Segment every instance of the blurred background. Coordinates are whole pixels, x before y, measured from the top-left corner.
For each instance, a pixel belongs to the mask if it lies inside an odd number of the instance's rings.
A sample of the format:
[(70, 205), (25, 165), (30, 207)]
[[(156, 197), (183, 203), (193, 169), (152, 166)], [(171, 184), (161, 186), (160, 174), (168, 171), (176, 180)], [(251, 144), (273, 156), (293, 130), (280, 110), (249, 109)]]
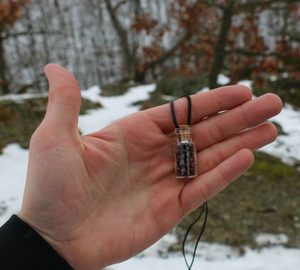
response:
[(84, 88), (97, 84), (104, 85), (112, 83), (134, 81), (138, 84), (169, 77), (194, 77), (195, 85), (191, 90), (204, 85), (214, 88), (218, 85), (217, 78), (220, 73), (228, 76), (231, 84), (243, 79), (252, 79), (256, 89), (284, 88), (282, 96), (296, 95), (293, 90), (299, 87), (300, 26), (299, 13), (299, 0), (277, 0), (269, 1), (243, 0), (239, 1), (195, 0), (138, 0), (126, 1), (104, 0), (18, 0), (12, 1), (2, 0), (0, 7), (0, 93), (23, 93), (29, 91), (41, 92), (45, 90), (44, 78), (41, 70), (46, 62), (58, 62), (72, 70)]
[[(26, 170), (27, 150), (30, 136), (44, 115), (47, 101), (47, 84), (43, 74), (43, 66), (50, 62), (58, 63), (72, 71), (79, 81), (82, 89), (90, 89), (83, 92), (83, 103), (79, 128), (83, 132), (99, 128), (99, 121), (94, 117), (105, 112), (109, 122), (115, 119), (117, 109), (120, 117), (127, 113), (126, 108), (130, 107), (132, 111), (149, 108), (167, 102), (173, 97), (204, 91), (223, 85), (241, 83), (250, 86), (255, 96), (271, 91), (279, 95), (286, 104), (281, 115), (271, 120), (277, 125), (280, 136), (277, 141), (256, 154), (256, 162), (253, 168), (225, 191), (209, 202), (210, 212), (207, 230), (204, 236), (205, 243), (217, 243), (232, 247), (239, 254), (244, 254), (248, 247), (258, 249), (280, 247), (284, 249), (300, 249), (300, 142), (300, 114), (298, 110), (300, 105), (300, 1), (296, 0), (151, 0), (133, 0), (129, 1), (113, 0), (0, 0), (0, 152), (0, 219), (2, 223), (13, 212), (19, 209)], [(185, 230), (194, 217), (193, 213), (183, 220), (179, 226), (172, 231), (173, 240), (164, 248), (164, 254), (179, 253)], [(188, 241), (193, 242), (200, 228), (200, 223)], [(130, 96), (130, 91), (135, 91), (136, 97)], [(89, 129), (86, 123), (93, 121)], [(296, 267), (277, 269), (300, 269)], [(300, 259), (294, 264), (300, 266)], [(20, 171), (15, 168), (19, 163)]]

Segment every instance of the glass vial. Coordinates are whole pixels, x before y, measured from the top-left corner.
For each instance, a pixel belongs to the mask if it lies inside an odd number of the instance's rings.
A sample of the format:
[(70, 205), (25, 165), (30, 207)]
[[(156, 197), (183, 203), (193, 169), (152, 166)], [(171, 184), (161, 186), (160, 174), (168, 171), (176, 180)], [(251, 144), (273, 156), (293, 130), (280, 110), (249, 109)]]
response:
[(196, 158), (196, 154), (195, 145), (191, 138), (191, 129), (189, 125), (180, 125), (179, 128), (174, 129), (177, 136), (175, 155), (176, 155), (175, 168), (176, 178), (193, 178), (197, 176)]

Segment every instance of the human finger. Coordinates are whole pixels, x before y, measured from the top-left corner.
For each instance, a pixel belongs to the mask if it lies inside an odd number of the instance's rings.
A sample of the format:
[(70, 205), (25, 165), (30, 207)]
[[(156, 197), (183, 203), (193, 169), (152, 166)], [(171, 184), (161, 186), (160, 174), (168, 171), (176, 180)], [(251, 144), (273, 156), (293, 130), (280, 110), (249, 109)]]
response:
[(279, 113), (282, 108), (282, 101), (277, 95), (269, 93), (250, 101), (246, 102), (239, 106), (221, 114), (213, 116), (202, 121), (193, 126), (193, 137), (197, 144), (197, 150), (205, 149), (207, 147), (224, 140), (234, 135), (243, 130), (260, 124)]
[(248, 149), (243, 149), (232, 155), (232, 156), (225, 160), (213, 169), (201, 175), (187, 183), (182, 189), (180, 195), (180, 201), (183, 213), (187, 214), (194, 210), (210, 198), (218, 193), (235, 180), (245, 172), (252, 165), (254, 161), (254, 157), (252, 151)]
[(46, 115), (43, 122), (46, 122), (54, 128), (57, 127), (61, 130), (72, 130), (77, 132), (78, 117), (80, 109), (81, 101), (80, 88), (76, 80), (73, 75), (69, 73), (66, 69), (56, 64), (49, 64), (45, 66), (44, 71), (49, 83), (49, 97)]
[[(231, 109), (247, 101), (251, 100), (252, 96), (250, 90), (246, 87), (242, 85), (234, 85), (232, 86), (228, 86), (222, 87), (206, 92), (202, 92), (191, 96), (192, 102), (192, 122), (196, 123), (205, 117), (218, 113), (218, 112)], [(146, 110), (145, 112), (150, 118), (164, 133), (168, 133), (174, 130), (174, 125), (172, 121), (172, 118), (169, 104), (163, 105)], [(185, 99), (181, 98), (181, 99), (175, 101), (175, 105), (176, 115), (178, 123), (186, 124), (187, 118), (187, 103)]]
[(238, 151), (245, 148), (252, 150), (252, 151), (272, 142), (276, 139), (277, 135), (277, 130), (274, 124), (270, 123), (263, 123), (263, 124), (243, 132), (234, 137), (228, 139), (198, 152), (197, 157), (197, 161), (198, 173), (202, 174), (214, 168)]

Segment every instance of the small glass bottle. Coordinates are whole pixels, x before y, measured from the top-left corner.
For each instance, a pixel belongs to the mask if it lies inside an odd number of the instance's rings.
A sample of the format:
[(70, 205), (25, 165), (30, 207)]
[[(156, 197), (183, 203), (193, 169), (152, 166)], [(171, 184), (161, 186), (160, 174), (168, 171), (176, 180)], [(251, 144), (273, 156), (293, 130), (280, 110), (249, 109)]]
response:
[(175, 155), (176, 155), (175, 168), (176, 178), (193, 178), (197, 176), (196, 158), (196, 154), (195, 145), (191, 138), (191, 129), (189, 125), (180, 125), (179, 128), (174, 129), (177, 136)]

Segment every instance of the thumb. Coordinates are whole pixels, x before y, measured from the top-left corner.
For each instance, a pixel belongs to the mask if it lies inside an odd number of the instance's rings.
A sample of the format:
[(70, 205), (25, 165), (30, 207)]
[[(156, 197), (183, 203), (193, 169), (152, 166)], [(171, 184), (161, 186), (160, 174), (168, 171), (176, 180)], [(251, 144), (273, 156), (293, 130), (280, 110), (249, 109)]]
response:
[(66, 69), (56, 64), (49, 64), (45, 66), (44, 71), (49, 83), (49, 96), (47, 110), (44, 120), (49, 125), (54, 128), (58, 128), (61, 130), (77, 130), (78, 121), (78, 117), (80, 109), (81, 101), (80, 88), (76, 80), (73, 75), (69, 73)]

